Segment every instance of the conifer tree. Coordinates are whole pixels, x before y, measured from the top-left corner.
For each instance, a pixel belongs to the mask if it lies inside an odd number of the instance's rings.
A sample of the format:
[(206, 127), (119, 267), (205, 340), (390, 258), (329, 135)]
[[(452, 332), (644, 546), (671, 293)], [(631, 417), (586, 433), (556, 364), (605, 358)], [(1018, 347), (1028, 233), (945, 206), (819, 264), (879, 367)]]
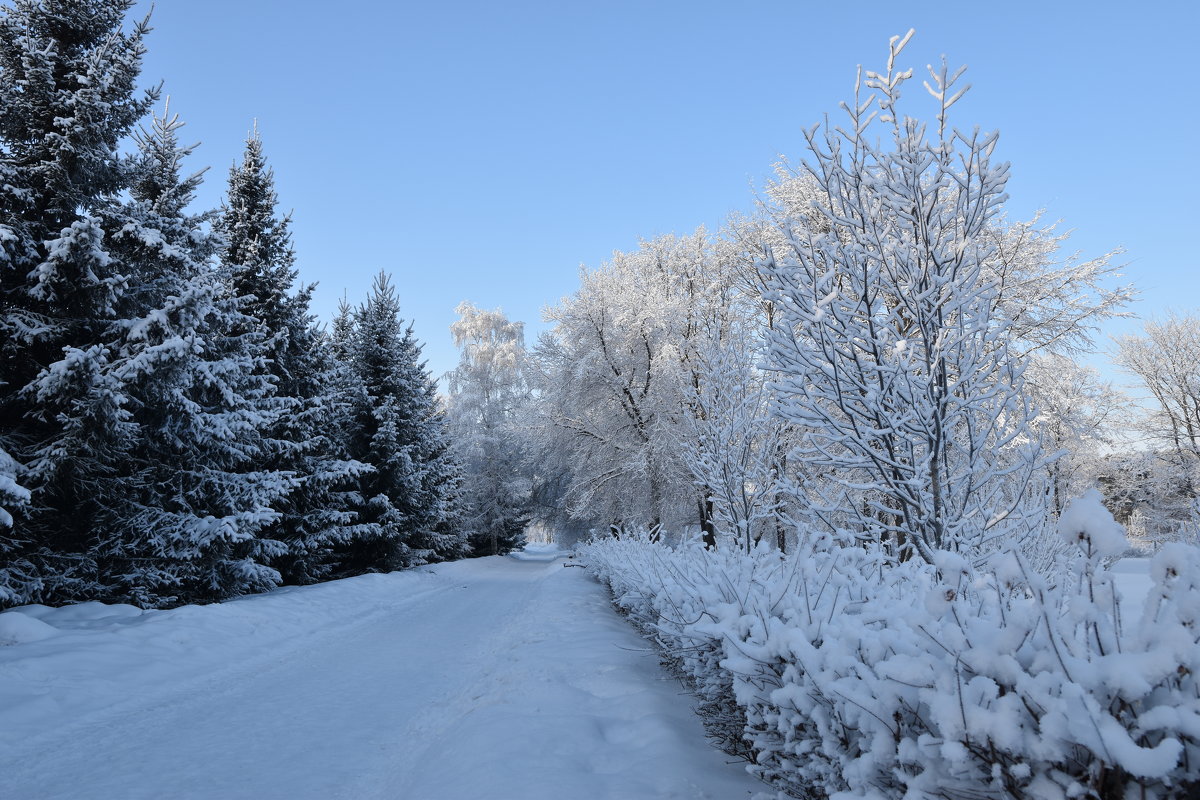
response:
[(359, 525), (357, 535), (340, 549), (342, 574), (399, 569), (433, 561), (462, 557), (467, 542), (458, 529), (460, 474), (450, 452), (443, 418), (437, 406), (434, 385), (420, 360), (421, 347), (399, 316), (399, 304), (388, 277), (381, 272), (366, 303), (348, 320), (345, 309), (333, 328), (357, 381), (349, 440), (351, 456), (375, 468), (360, 481)]
[(215, 227), (224, 237), (222, 261), (250, 328), (261, 335), (267, 372), (275, 385), (276, 424), (269, 430), (271, 466), (294, 473), (297, 481), (279, 507), (282, 516), (270, 527), (269, 536), (285, 543), (287, 552), (276, 562), (289, 582), (309, 582), (324, 576), (331, 545), (355, 534), (349, 494), (356, 477), (369, 469), (361, 463), (348, 459), (333, 432), (341, 403), (334, 359), (309, 310), (312, 284), (294, 289), (297, 273), (289, 229), (290, 217), (278, 215), (273, 172), (267, 165), (257, 127), (247, 139), (243, 161), (230, 170), (227, 200)]
[(112, 468), (101, 456), (104, 441), (121, 435), (120, 399), (113, 389), (103, 337), (127, 305), (128, 277), (108, 251), (100, 215), (128, 185), (128, 174), (117, 147), (152, 104), (157, 92), (135, 92), (148, 25), (144, 21), (125, 32), (123, 22), (134, 0), (17, 0), (0, 9), (0, 449), (0, 498), (13, 524), (0, 526), (0, 550), (5, 566), (0, 573), (0, 603), (46, 598), (57, 592), (85, 593), (96, 569), (84, 555), (92, 542), (89, 521), (95, 511), (94, 482)]
[(268, 463), (265, 432), (275, 423), (274, 388), (261, 353), (263, 337), (244, 313), (227, 280), (213, 267), (220, 240), (203, 229), (210, 215), (186, 212), (202, 174), (180, 178), (181, 160), (194, 149), (180, 146), (176, 135), (183, 122), (165, 113), (136, 137), (140, 152), (132, 165), (131, 198), (108, 213), (111, 249), (129, 274), (135, 314), (117, 323), (110, 343), (112, 385), (121, 392), (124, 430), (115, 452), (122, 466), (99, 494), (103, 508), (95, 523), (97, 560), (111, 584), (108, 595), (148, 605), (222, 598), (277, 586), (280, 574), (269, 565), (285, 551), (283, 544), (264, 535), (264, 528), (280, 516), (273, 508), (294, 483), (292, 475)]
[(0, 528), (10, 528), (13, 524), (13, 512), (19, 507), (23, 506), (29, 499), (29, 492), (18, 481), (19, 465), (4, 449), (0, 447)]
[(19, 557), (21, 542), (10, 534), (15, 520), (13, 516), (29, 501), (30, 492), (17, 481), (22, 467), (0, 446), (0, 606), (21, 602), (29, 597), (30, 583), (34, 570), (33, 565), (26, 559)]
[[(243, 311), (260, 325), (266, 335), (274, 370), (279, 377), (289, 377), (288, 368), (307, 339), (307, 308), (312, 286), (303, 286), (295, 296), (291, 294), (297, 275), (290, 231), (290, 216), (277, 216), (278, 199), (274, 187), (274, 172), (267, 166), (260, 134), (256, 125), (246, 140), (242, 163), (230, 168), (226, 201), (215, 227), (224, 237), (222, 261), (226, 266), (235, 294), (243, 299)], [(302, 339), (300, 343), (290, 341), (299, 333)]]

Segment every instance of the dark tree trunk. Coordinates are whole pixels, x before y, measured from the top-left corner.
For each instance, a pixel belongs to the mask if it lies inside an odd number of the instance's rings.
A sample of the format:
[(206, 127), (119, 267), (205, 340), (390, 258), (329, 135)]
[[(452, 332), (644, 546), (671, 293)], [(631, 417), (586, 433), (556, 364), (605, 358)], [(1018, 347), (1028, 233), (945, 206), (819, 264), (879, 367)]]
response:
[(706, 549), (715, 550), (717, 546), (716, 533), (715, 525), (713, 521), (713, 503), (710, 496), (698, 500), (700, 524), (703, 535), (703, 541)]

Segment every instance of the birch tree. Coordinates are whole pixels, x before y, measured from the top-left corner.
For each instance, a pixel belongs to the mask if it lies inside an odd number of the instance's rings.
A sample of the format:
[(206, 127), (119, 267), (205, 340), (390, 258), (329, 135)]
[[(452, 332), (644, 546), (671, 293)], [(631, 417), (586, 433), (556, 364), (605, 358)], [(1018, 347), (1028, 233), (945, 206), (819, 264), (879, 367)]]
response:
[(1148, 432), (1151, 437), (1169, 448), (1185, 463), (1200, 461), (1200, 317), (1172, 313), (1164, 319), (1146, 321), (1142, 335), (1126, 335), (1117, 340), (1116, 362), (1138, 378), (1149, 393), (1156, 407), (1147, 424)]
[(455, 309), (461, 318), (450, 326), (455, 344), (461, 351), (459, 366), (448, 374), (447, 418), (455, 455), (464, 468), (464, 525), (469, 532), (473, 555), (501, 555), (521, 546), (529, 514), (531, 482), (526, 466), (527, 458), (523, 417), (528, 412), (529, 394), (526, 378), (526, 357), (523, 322), (510, 322), (500, 310), (485, 311), (466, 301)]

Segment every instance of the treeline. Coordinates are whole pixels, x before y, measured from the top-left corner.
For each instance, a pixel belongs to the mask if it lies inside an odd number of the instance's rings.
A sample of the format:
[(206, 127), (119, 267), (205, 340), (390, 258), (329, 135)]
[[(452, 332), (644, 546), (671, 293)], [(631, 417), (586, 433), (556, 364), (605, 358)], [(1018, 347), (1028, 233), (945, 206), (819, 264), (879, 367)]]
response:
[[(763, 192), (757, 214), (734, 217), (719, 230), (657, 237), (583, 275), (579, 290), (546, 313), (553, 326), (528, 354), (536, 393), (529, 434), (547, 478), (538, 500), (587, 529), (642, 527), (700, 531), (709, 544), (750, 549), (763, 540), (781, 549), (796, 547), (800, 530), (819, 530), (846, 543), (881, 542), (900, 561), (946, 548), (974, 552), (1021, 540), (1034, 550), (1058, 547), (1045, 532), (1065, 503), (1105, 477), (1122, 482), (1109, 457), (1129, 416), (1129, 401), (1078, 359), (1093, 348), (1096, 325), (1123, 313), (1135, 290), (1119, 284), (1113, 253), (1089, 260), (1062, 256), (1066, 236), (1040, 220), (1012, 221), (1002, 213), (1007, 166), (992, 159), (995, 138), (934, 134), (898, 116), (881, 88), (871, 109), (902, 121), (884, 126), (868, 112), (846, 121), (864, 131), (811, 130), (808, 164), (782, 166)], [(872, 142), (876, 134), (896, 145), (890, 151)]]
[(524, 432), (541, 474), (533, 492), (537, 512), (585, 532), (635, 527), (700, 532), (709, 545), (796, 547), (800, 530), (819, 530), (844, 542), (882, 542), (900, 561), (946, 548), (979, 554), (1018, 542), (1042, 565), (1061, 547), (1051, 531), (1065, 504), (1095, 486), (1138, 546), (1153, 547), (1172, 540), (1194, 541), (1200, 522), (1200, 374), (1200, 318), (1178, 315), (1118, 341), (1117, 363), (1144, 382), (1155, 409), (1147, 412), (1085, 361), (1098, 349), (1097, 328), (1106, 321), (1127, 316), (1137, 290), (1122, 278), (1118, 250), (1087, 259), (1071, 252), (1068, 234), (1040, 217), (1015, 220), (1004, 211), (1009, 167), (994, 156), (998, 136), (957, 132), (947, 121), (957, 91), (952, 73), (935, 68), (928, 78), (935, 122), (905, 116), (897, 109), (903, 73), (864, 78), (842, 127), (816, 127), (806, 132), (804, 161), (778, 164), (753, 213), (734, 216), (718, 229), (655, 237), (583, 274), (578, 290), (545, 312), (551, 325), (523, 362), (534, 392)]
[(19, 0), (0, 10), (0, 605), (97, 599), (157, 606), (221, 599), (246, 592), (462, 557), (470, 549), (461, 511), (462, 476), (419, 344), (399, 316), (399, 299), (383, 274), (363, 304), (342, 309), (329, 331), (318, 325), (309, 308), (312, 287), (298, 283), (287, 217), (281, 214), (257, 129), (247, 140), (243, 161), (231, 169), (224, 205), (215, 211), (189, 210), (202, 174), (183, 167), (193, 148), (179, 144), (181, 122), (154, 91), (136, 91), (149, 24), (126, 22), (133, 0), (80, 0), (68, 3)]

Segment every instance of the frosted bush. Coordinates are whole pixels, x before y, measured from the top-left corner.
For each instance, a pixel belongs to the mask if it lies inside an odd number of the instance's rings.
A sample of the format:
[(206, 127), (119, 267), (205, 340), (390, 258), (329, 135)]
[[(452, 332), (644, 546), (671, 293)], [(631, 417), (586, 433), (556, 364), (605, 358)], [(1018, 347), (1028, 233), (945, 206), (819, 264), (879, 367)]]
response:
[(1120, 550), (1121, 528), (1087, 495), (1069, 507), (1060, 530), (1074, 542), (1060, 573), (1069, 577), (1052, 585), (1015, 553), (1000, 553), (978, 571), (957, 555), (938, 553), (934, 565), (912, 561), (892, 567), (878, 550), (810, 545), (785, 558), (776, 552), (708, 552), (692, 541), (673, 549), (638, 536), (593, 541), (581, 551), (595, 573), (612, 587), (615, 601), (675, 659), (707, 705), (738, 713), (751, 771), (794, 796), (845, 798), (1161, 798), (1194, 796), (1200, 780), (1200, 556), (1195, 546), (1168, 545), (1152, 562), (1153, 587), (1139, 619), (1121, 621), (1121, 604), (1104, 560)]
[(1089, 489), (1080, 497), (1068, 503), (1058, 519), (1058, 532), (1067, 544), (1079, 546), (1086, 551), (1093, 551), (1102, 558), (1118, 556), (1130, 548), (1123, 527), (1115, 521), (1103, 504), (1102, 494), (1095, 489)]

